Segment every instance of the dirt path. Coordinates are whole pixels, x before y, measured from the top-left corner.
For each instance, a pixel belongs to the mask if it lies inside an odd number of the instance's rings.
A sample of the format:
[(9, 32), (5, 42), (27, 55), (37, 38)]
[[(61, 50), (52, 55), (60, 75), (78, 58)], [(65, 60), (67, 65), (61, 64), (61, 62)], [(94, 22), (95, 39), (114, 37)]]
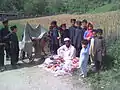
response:
[(0, 73), (0, 90), (91, 90), (86, 86), (85, 82), (84, 84), (81, 80), (77, 80), (80, 78), (76, 75), (77, 76), (73, 76), (69, 77), (71, 76), (59, 77), (54, 77), (53, 74), (49, 73), (46, 71), (45, 71), (37, 66), (32, 66), (34, 67), (26, 67), (19, 69), (14, 70), (10, 70), (3, 72)]

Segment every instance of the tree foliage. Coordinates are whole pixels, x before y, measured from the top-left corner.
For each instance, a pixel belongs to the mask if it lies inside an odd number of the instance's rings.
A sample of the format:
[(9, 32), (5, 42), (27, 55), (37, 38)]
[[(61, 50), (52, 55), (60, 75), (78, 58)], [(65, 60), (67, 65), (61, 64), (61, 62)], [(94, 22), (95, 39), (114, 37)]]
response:
[[(106, 4), (115, 3), (120, 3), (120, 1), (118, 0), (0, 0), (0, 11), (11, 12), (22, 12), (29, 15), (49, 15), (63, 13), (85, 13), (90, 10), (93, 9), (93, 10), (98, 7), (100, 7)], [(112, 10), (116, 9), (119, 9), (119, 6), (117, 6), (117, 7)]]

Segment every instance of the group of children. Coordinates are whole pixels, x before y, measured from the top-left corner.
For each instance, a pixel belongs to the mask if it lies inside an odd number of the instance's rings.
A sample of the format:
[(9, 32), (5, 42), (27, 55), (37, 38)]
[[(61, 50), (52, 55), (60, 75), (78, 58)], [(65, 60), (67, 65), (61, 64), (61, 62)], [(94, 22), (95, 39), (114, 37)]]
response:
[(57, 25), (57, 23), (56, 21), (52, 21), (51, 24), (49, 32), (49, 36), (51, 41), (50, 42), (50, 48), (51, 54), (57, 54), (57, 49), (62, 45), (64, 45), (64, 41), (63, 43), (64, 38), (68, 37), (69, 39), (70, 37), (71, 43), (76, 49), (76, 56), (79, 57), (80, 57), (79, 64), (79, 65), (81, 72), (80, 76), (85, 77), (87, 76), (87, 68), (89, 59), (91, 61), (91, 65), (95, 72), (100, 72), (98, 71), (102, 68), (103, 62), (103, 57), (104, 57), (106, 52), (105, 45), (105, 41), (103, 35), (102, 37), (103, 33), (103, 30), (101, 29), (94, 29), (94, 27), (92, 23), (87, 22), (87, 20), (80, 21), (76, 21), (76, 19), (71, 19), (71, 28), (70, 26), (67, 30), (66, 28), (67, 28), (66, 24), (62, 24), (59, 28)]

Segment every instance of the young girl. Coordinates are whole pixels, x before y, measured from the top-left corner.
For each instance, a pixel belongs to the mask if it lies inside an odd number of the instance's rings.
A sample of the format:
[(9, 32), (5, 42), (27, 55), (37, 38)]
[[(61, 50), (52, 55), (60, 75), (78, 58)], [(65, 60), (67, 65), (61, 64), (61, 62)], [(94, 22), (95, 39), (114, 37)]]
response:
[(88, 27), (87, 31), (85, 31), (84, 35), (84, 39), (88, 40), (89, 41), (90, 41), (92, 37), (93, 25), (90, 23), (88, 23)]
[(88, 41), (87, 40), (83, 40), (82, 43), (82, 49), (80, 54), (80, 58), (79, 65), (81, 72), (80, 76), (84, 78), (85, 77), (87, 76), (87, 66), (89, 58), (89, 50)]

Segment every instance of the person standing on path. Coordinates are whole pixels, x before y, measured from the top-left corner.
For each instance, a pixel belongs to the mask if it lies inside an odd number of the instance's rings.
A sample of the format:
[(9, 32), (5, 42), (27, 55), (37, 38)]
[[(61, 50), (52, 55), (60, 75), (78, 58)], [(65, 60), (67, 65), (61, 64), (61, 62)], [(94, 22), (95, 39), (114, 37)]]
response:
[(71, 19), (71, 27), (69, 27), (69, 37), (71, 41), (72, 46), (73, 44), (73, 43), (75, 35), (76, 26), (75, 25), (76, 19)]
[(16, 67), (19, 57), (19, 43), (18, 38), (16, 32), (17, 32), (17, 28), (16, 25), (11, 27), (10, 27), (12, 32), (11, 33), (10, 37), (9, 35), (10, 41), (10, 48), (11, 60), (11, 64), (14, 69), (18, 68)]
[(10, 34), (9, 28), (8, 25), (8, 20), (6, 19), (4, 19), (3, 22), (2, 22), (4, 27), (2, 28), (0, 32), (1, 32), (1, 38), (3, 41), (1, 42), (5, 43), (6, 59), (8, 60), (10, 57), (10, 47), (9, 38), (5, 40), (4, 41), (4, 37), (5, 37), (9, 34)]
[(80, 70), (81, 71), (80, 76), (84, 78), (85, 77), (87, 76), (87, 68), (89, 57), (89, 50), (88, 41), (87, 40), (83, 40), (82, 43), (82, 48), (80, 54), (79, 66)]

